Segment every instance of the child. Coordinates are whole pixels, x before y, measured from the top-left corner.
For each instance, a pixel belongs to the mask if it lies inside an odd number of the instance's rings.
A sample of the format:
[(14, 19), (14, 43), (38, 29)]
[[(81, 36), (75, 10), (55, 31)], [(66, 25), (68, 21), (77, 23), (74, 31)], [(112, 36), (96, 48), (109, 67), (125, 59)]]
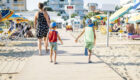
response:
[(91, 20), (92, 19), (86, 19), (85, 24), (86, 22), (86, 26), (82, 33), (76, 38), (75, 42), (78, 42), (78, 40), (85, 32), (85, 38), (84, 36), (85, 44), (85, 48), (87, 48), (88, 49), (89, 57), (88, 63), (92, 63), (91, 58), (91, 56), (93, 45), (95, 45), (96, 41), (96, 35), (94, 27), (93, 28), (94, 25)]
[(56, 30), (56, 23), (54, 22), (52, 22), (50, 26), (51, 29), (48, 35), (49, 40), (51, 49), (50, 58), (50, 62), (53, 62), (52, 58), (53, 52), (55, 53), (54, 62), (54, 64), (57, 64), (56, 60), (56, 56), (57, 46), (57, 37), (60, 41), (62, 45), (63, 43), (57, 31)]

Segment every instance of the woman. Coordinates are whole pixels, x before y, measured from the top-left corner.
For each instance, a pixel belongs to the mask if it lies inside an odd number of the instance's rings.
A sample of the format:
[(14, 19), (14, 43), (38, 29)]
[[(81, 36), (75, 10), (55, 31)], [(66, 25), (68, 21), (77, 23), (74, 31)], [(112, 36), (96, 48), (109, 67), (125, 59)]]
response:
[(38, 45), (39, 51), (39, 55), (41, 55), (41, 48), (42, 38), (44, 38), (44, 43), (46, 50), (47, 53), (48, 49), (48, 43), (47, 34), (49, 30), (49, 28), (50, 20), (48, 15), (47, 12), (44, 11), (44, 7), (43, 3), (40, 3), (38, 4), (39, 10), (35, 15), (34, 27), (36, 28), (36, 36), (38, 39)]

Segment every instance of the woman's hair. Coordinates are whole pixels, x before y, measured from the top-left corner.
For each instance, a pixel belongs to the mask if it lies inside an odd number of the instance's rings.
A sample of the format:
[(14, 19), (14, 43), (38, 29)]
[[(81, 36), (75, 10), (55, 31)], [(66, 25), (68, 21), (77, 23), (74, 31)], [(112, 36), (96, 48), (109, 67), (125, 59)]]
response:
[(38, 5), (39, 9), (43, 9), (44, 5), (43, 3), (39, 3)]

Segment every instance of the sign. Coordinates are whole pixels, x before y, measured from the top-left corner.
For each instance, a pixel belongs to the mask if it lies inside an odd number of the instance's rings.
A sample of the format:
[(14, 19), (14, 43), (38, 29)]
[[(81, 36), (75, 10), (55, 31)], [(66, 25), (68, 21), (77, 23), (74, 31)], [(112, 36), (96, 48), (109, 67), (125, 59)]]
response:
[(66, 5), (65, 8), (65, 10), (75, 10), (75, 6), (73, 5)]
[(65, 5), (65, 12), (69, 14), (70, 14), (74, 13), (75, 10), (75, 6), (73, 5)]
[(115, 4), (102, 4), (101, 10), (104, 11), (115, 11)]

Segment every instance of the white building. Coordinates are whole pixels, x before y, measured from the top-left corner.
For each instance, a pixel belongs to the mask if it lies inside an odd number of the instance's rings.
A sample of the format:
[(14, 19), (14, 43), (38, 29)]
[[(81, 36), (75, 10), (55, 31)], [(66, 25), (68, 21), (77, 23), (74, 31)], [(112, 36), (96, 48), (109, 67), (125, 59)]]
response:
[(0, 0), (0, 8), (3, 9), (11, 9), (15, 11), (25, 11), (26, 9), (26, 0)]
[[(60, 14), (66, 16), (65, 8), (65, 4), (66, 5), (70, 4), (68, 2), (68, 0), (49, 0), (48, 5), (50, 7), (55, 11), (62, 13)], [(71, 0), (71, 5), (75, 5), (75, 12), (73, 12), (79, 15), (77, 16), (84, 16), (84, 1), (82, 0)]]

